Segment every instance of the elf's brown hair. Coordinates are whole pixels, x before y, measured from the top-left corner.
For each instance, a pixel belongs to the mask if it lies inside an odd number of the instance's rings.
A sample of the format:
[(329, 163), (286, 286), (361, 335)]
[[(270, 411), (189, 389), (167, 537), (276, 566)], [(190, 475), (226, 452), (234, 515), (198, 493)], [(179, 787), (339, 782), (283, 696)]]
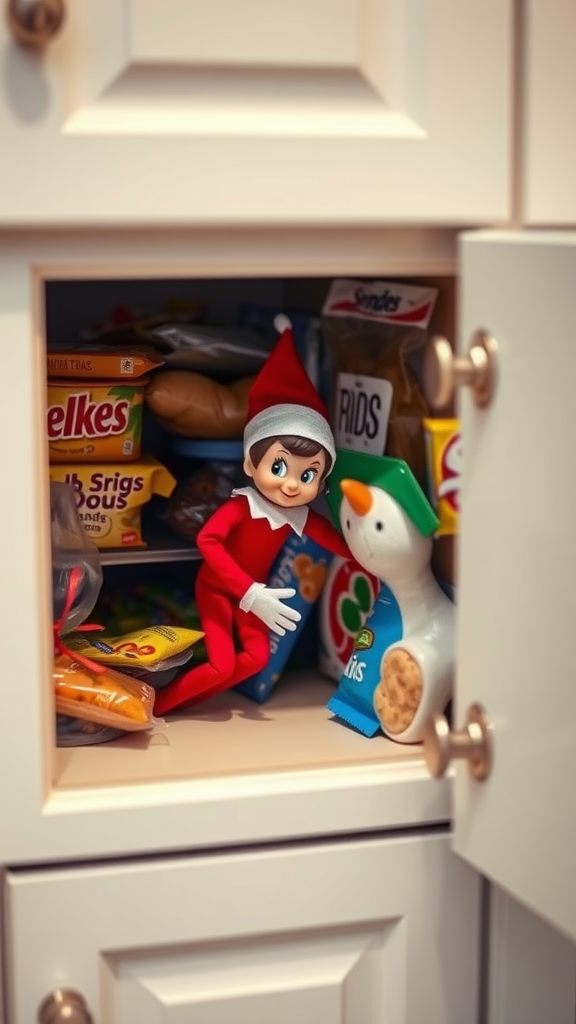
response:
[(317, 442), (297, 435), (280, 435), (268, 437), (254, 443), (250, 448), (248, 454), (253, 466), (257, 468), (262, 459), (271, 446), (276, 442), (280, 442), (290, 454), (302, 457), (311, 457), (322, 451), (325, 456), (325, 467), (320, 479), (321, 484), (331, 470), (331, 457), (326, 448)]

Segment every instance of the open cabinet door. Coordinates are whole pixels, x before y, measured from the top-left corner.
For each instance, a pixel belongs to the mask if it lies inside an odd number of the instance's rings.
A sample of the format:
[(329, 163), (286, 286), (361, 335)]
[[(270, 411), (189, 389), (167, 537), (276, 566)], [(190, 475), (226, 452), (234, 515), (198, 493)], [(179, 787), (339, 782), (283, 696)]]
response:
[(487, 781), (475, 782), (465, 761), (458, 762), (455, 792), (455, 850), (479, 870), (569, 937), (576, 939), (576, 834), (573, 792), (576, 775), (576, 413), (576, 233), (477, 233), (464, 235), (460, 345), (465, 350), (478, 327), (488, 330), (498, 342), (498, 380), (494, 398), (486, 409), (477, 408), (468, 389), (461, 397), (465, 464), (462, 497), (456, 726), (461, 726), (470, 703), (481, 702), (493, 723), (493, 766)]

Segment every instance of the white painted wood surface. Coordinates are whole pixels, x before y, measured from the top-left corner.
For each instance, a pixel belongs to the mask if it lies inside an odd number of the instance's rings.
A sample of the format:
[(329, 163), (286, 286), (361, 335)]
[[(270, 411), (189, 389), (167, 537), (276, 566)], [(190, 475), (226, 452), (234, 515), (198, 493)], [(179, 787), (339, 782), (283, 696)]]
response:
[(574, 665), (576, 550), (573, 513), (576, 506), (576, 457), (574, 453), (574, 382), (576, 378), (576, 347), (574, 343), (574, 284), (576, 280), (576, 233), (523, 233), (513, 234), (479, 233), (464, 240), (462, 267), (461, 345), (466, 346), (474, 330), (482, 326), (493, 334), (499, 346), (497, 395), (489, 408), (478, 411), (465, 391), (461, 404), (465, 450), (459, 566), (459, 635), (457, 651), (457, 725), (471, 701), (481, 701), (494, 724), (494, 766), (488, 781), (479, 783), (472, 780), (464, 763), (458, 763), (455, 797), (455, 849), (487, 876), (572, 938), (576, 938), (576, 833), (571, 792), (576, 770), (576, 689), (573, 684)]
[(547, 1021), (557, 1024), (574, 1024), (576, 1011), (576, 946), (497, 887), (492, 885), (490, 895), (488, 976), (487, 1007), (487, 1021), (491, 1024), (542, 1024)]
[(576, 196), (574, 188), (576, 173), (576, 121), (575, 117), (576, 67), (573, 58), (573, 41), (576, 36), (576, 4), (559, 0), (544, 3), (540, 0), (526, 0), (524, 6), (524, 40), (523, 55), (524, 71), (522, 181), (522, 220), (526, 225), (563, 227), (576, 224)]
[[(352, 0), (163, 0), (74, 0), (68, 3), (66, 25), (42, 56), (21, 50), (0, 23), (0, 64), (3, 86), (0, 96), (0, 225), (211, 225), (476, 224), (503, 223), (510, 215), (510, 180), (512, 80), (511, 0)], [(487, 55), (489, 74), (485, 74), (476, 54)]]
[(236, 1024), (240, 1022), (324, 1024), (474, 1024), (478, 997), (479, 876), (450, 852), (448, 834), (291, 846), (241, 854), (230, 853), (44, 871), (7, 873), (5, 891), (11, 942), (8, 958), (11, 981), (8, 1013), (10, 1024), (31, 1024), (39, 1004), (56, 985), (81, 991), (98, 1024), (147, 1024), (193, 1020), (199, 1024)]

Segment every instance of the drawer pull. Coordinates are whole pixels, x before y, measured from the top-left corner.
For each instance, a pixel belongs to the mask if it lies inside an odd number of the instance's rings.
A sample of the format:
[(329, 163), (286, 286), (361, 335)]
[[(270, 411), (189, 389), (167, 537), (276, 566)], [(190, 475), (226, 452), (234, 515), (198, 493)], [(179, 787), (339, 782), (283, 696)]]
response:
[(426, 722), (423, 741), (425, 760), (431, 775), (436, 778), (442, 777), (452, 759), (467, 759), (471, 775), (478, 781), (486, 779), (490, 772), (492, 764), (492, 725), (483, 708), (478, 704), (471, 704), (467, 712), (464, 728), (458, 731), (451, 731), (445, 716), (438, 714), (433, 716)]
[(65, 13), (64, 0), (7, 0), (7, 7), (6, 14), (8, 26), (16, 42), (25, 47), (37, 50), (43, 49), (60, 30), (64, 20)]
[(71, 989), (57, 989), (43, 1001), (38, 1011), (38, 1024), (76, 1024), (93, 1024), (93, 1019), (82, 995)]
[(467, 356), (455, 356), (447, 339), (441, 336), (433, 336), (427, 346), (424, 355), (423, 376), (425, 393), (433, 409), (444, 409), (452, 399), (456, 387), (462, 385), (470, 387), (476, 405), (483, 408), (489, 404), (494, 394), (496, 379), (497, 344), (493, 337), (485, 331), (480, 330), (474, 333)]

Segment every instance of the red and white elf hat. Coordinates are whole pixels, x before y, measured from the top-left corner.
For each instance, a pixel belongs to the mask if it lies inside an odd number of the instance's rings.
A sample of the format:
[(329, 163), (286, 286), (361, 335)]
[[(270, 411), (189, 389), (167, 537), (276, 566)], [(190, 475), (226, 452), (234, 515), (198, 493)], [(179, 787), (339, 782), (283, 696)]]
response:
[(248, 417), (244, 432), (244, 448), (246, 455), (254, 443), (267, 438), (273, 438), (284, 435), (295, 435), (318, 443), (328, 451), (331, 462), (328, 471), (333, 467), (336, 457), (334, 439), (328, 421), (327, 410), (302, 365), (295, 346), (291, 323), (285, 316), (277, 316), (275, 326), (280, 333), (280, 338), (256, 378), (248, 394)]

